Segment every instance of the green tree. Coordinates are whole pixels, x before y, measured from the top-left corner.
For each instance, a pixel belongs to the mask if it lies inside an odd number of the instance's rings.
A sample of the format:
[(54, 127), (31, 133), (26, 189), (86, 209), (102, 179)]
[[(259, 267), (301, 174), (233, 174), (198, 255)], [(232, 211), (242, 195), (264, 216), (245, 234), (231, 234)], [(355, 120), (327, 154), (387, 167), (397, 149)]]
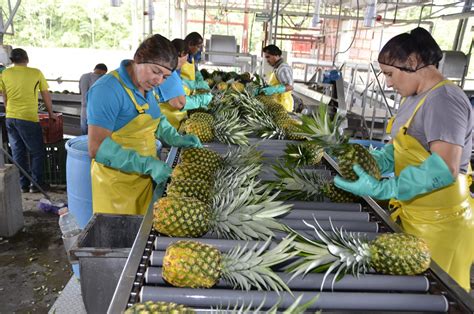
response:
[[(45, 0), (38, 2), (31, 0), (23, 0), (14, 20), (15, 36), (5, 36), (5, 44), (28, 46), (46, 47), (106, 48), (128, 49), (134, 45), (132, 41), (132, 7), (136, 3), (132, 0), (124, 0), (122, 7), (111, 7), (110, 1), (100, 0), (85, 0), (81, 1), (69, 0)], [(3, 0), (0, 3), (3, 8), (7, 7), (7, 2)]]

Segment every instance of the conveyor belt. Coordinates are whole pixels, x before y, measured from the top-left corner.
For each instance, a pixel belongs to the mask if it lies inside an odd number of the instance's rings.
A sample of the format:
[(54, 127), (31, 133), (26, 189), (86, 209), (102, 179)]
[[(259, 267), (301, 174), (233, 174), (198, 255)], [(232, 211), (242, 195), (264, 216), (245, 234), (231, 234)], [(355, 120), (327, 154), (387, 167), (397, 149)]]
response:
[[(321, 293), (320, 289), (324, 274), (310, 274), (304, 277), (296, 277), (288, 283), (295, 296), (303, 295), (302, 304), (319, 294), (319, 298), (310, 309), (320, 309), (333, 312), (353, 312), (386, 311), (426, 313), (431, 312), (474, 313), (474, 300), (433, 262), (431, 268), (424, 274), (417, 276), (390, 276), (371, 273), (358, 278), (348, 275), (335, 283), (331, 290), (332, 275), (326, 280)], [(200, 312), (208, 312), (211, 307), (224, 306), (246, 303), (255, 305), (264, 304), (264, 308), (269, 308), (279, 302), (282, 309), (288, 307), (294, 300), (292, 296), (285, 292), (240, 291), (234, 290), (226, 282), (221, 282), (211, 289), (187, 289), (170, 287), (161, 277), (161, 268), (164, 252), (169, 244), (182, 239), (161, 236), (152, 229), (152, 206), (150, 206), (131, 252), (108, 312), (117, 313), (137, 302), (150, 300), (175, 302), (196, 308)], [(330, 230), (329, 217), (335, 226), (344, 228), (348, 231), (360, 232), (372, 239), (382, 232), (393, 231), (400, 232), (399, 227), (390, 220), (388, 215), (376, 202), (369, 198), (364, 198), (361, 204), (341, 204), (322, 202), (288, 201), (294, 205), (294, 210), (278, 219), (307, 236), (316, 238), (314, 232), (304, 225), (303, 220), (311, 221), (315, 217), (325, 230)], [(218, 239), (212, 234), (207, 234), (198, 241), (214, 245), (224, 253), (243, 241)], [(275, 156), (280, 156), (288, 141), (262, 141), (257, 148), (263, 150), (275, 160)], [(337, 165), (329, 156), (325, 155), (326, 168), (335, 173)], [(229, 147), (225, 145), (213, 144), (208, 147), (224, 154)], [(275, 267), (278, 275), (287, 282), (290, 275)], [(270, 247), (275, 246), (278, 240), (286, 235), (278, 231)], [(168, 163), (175, 163), (177, 151), (173, 147)]]

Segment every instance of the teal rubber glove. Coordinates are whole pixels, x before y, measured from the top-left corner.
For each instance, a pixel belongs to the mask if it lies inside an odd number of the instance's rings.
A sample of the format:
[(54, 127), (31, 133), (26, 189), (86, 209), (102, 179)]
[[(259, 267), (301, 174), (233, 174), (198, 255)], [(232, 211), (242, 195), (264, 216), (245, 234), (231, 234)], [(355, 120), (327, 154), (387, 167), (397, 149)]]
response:
[(185, 79), (182, 78), (183, 85), (184, 85), (191, 90), (197, 89), (196, 88), (196, 81), (189, 80)]
[(155, 134), (156, 138), (164, 142), (170, 146), (178, 147), (193, 148), (201, 148), (203, 147), (198, 137), (194, 135), (180, 135), (177, 131), (169, 122), (166, 117), (162, 116), (159, 125)]
[(394, 148), (393, 144), (386, 144), (382, 149), (378, 150), (370, 150), (370, 154), (373, 156), (377, 163), (378, 167), (380, 170), (382, 174), (394, 172)]
[(333, 180), (336, 186), (353, 194), (360, 196), (369, 196), (381, 200), (389, 199), (393, 198), (404, 201), (409, 200), (415, 197), (452, 184), (455, 180), (443, 159), (435, 153), (431, 153), (433, 154), (428, 158), (419, 166), (409, 166), (402, 170), (399, 176), (384, 180), (378, 180), (368, 174), (358, 165), (353, 166), (354, 171), (359, 176), (358, 180), (351, 182), (338, 176)]
[(205, 108), (207, 109), (208, 104), (209, 104), (213, 97), (211, 93), (207, 93), (205, 94), (201, 94), (189, 96), (186, 96), (186, 102), (184, 108), (182, 109), (183, 111), (200, 108)]
[(195, 74), (195, 81), (204, 81), (204, 79), (200, 71), (196, 69)]
[(286, 91), (286, 87), (284, 85), (280, 84), (281, 85), (269, 86), (261, 89), (260, 92), (262, 92), (266, 95), (269, 96), (274, 94), (283, 93)]
[(95, 161), (112, 168), (128, 173), (147, 174), (158, 184), (165, 183), (170, 175), (172, 170), (167, 164), (151, 156), (147, 157), (139, 155), (136, 151), (129, 149), (125, 149), (109, 137), (106, 137), (99, 147), (95, 157)]
[(195, 85), (195, 89), (211, 90), (210, 89), (210, 88), (207, 82), (203, 80), (198, 80), (200, 81), (194, 81), (196, 82)]

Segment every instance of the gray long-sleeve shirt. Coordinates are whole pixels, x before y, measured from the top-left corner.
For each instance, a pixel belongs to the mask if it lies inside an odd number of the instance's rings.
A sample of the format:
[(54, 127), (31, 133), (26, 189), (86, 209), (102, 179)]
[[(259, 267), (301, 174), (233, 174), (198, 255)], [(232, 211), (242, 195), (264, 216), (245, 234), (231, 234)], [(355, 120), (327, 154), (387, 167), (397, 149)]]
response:
[(90, 72), (82, 75), (79, 81), (79, 88), (81, 95), (81, 115), (85, 116), (86, 112), (87, 104), (87, 93), (90, 88), (102, 75), (96, 74), (92, 72)]

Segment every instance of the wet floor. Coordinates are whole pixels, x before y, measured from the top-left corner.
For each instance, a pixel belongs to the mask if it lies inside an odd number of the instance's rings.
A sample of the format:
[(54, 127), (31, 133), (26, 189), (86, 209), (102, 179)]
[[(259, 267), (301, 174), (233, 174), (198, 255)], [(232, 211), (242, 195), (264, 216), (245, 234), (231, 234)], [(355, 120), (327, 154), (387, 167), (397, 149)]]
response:
[[(0, 238), (0, 313), (10, 313), (14, 312), (27, 313), (46, 313), (53, 304), (71, 276), (70, 266), (64, 249), (58, 224), (58, 214), (46, 213), (41, 210), (37, 209), (37, 204), (42, 195), (35, 193), (22, 193), (25, 224), (24, 228), (14, 236), (10, 238)], [(53, 201), (66, 200), (66, 193), (64, 189), (58, 188), (49, 193)]]

